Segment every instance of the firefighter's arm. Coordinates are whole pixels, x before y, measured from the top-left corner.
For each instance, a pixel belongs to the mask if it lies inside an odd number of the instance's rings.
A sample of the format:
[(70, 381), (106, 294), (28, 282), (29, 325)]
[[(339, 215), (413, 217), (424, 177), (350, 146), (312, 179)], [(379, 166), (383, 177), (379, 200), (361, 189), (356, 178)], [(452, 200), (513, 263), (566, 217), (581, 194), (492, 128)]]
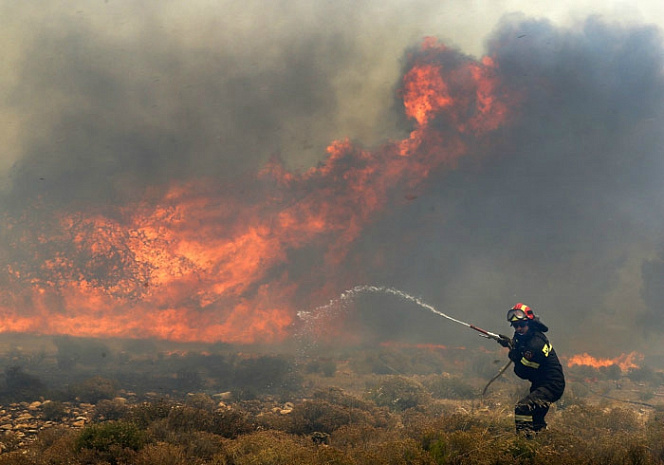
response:
[(521, 351), (516, 349), (517, 348), (511, 348), (508, 354), (509, 359), (516, 363), (517, 363), (521, 360), (522, 356)]

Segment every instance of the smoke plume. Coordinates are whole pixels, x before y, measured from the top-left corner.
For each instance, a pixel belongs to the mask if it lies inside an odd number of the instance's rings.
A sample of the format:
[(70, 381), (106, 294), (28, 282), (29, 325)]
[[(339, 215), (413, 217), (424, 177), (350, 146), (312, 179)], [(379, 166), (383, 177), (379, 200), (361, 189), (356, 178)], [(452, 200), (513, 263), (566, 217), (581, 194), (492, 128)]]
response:
[[(480, 55), (463, 49), (444, 31), (408, 27), (400, 22), (406, 7), (396, 1), (387, 14), (372, 4), (350, 16), (342, 5), (275, 2), (253, 11), (229, 3), (213, 16), (201, 3), (184, 12), (172, 1), (149, 7), (108, 4), (69, 10), (1, 6), (16, 40), (5, 47), (12, 71), (1, 74), (7, 97), (1, 111), (13, 124), (3, 130), (8, 140), (3, 170), (0, 286), (4, 331), (235, 342), (277, 342), (288, 338), (298, 310), (314, 309), (358, 283), (390, 286), (418, 296), (443, 311), (491, 330), (503, 330), (505, 310), (521, 300), (531, 306), (552, 329), (552, 338), (570, 351), (607, 351), (634, 344), (633, 333), (661, 313), (654, 297), (661, 281), (663, 139), (664, 51), (660, 29), (647, 23), (620, 24), (593, 17), (565, 26), (519, 14), (505, 15), (488, 36)], [(336, 323), (359, 339), (468, 344), (470, 336), (418, 308), (386, 297), (366, 296), (357, 300), (349, 321)], [(21, 18), (29, 18), (41, 26), (24, 31)], [(372, 35), (386, 28), (394, 34)]]

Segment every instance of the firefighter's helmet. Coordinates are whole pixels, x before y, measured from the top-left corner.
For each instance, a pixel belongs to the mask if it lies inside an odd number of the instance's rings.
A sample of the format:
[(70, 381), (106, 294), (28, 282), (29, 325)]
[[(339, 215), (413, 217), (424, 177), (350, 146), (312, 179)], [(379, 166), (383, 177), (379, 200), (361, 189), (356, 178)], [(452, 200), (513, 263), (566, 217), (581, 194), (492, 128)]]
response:
[(522, 303), (518, 303), (507, 312), (507, 321), (511, 323), (517, 321), (526, 321), (535, 319), (534, 313), (530, 307)]

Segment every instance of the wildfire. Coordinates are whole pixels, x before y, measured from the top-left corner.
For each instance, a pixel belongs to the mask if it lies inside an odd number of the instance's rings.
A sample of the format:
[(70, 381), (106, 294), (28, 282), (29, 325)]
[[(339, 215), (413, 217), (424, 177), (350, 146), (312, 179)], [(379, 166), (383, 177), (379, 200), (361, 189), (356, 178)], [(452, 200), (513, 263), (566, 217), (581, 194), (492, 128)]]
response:
[(568, 359), (567, 363), (569, 367), (577, 365), (582, 366), (588, 366), (596, 368), (607, 367), (614, 365), (618, 366), (623, 372), (633, 368), (638, 368), (637, 362), (643, 360), (643, 354), (636, 352), (632, 352), (628, 354), (622, 354), (614, 359), (604, 358), (596, 358), (586, 353), (574, 355)]
[[(324, 300), (355, 279), (343, 266), (352, 245), (365, 229), (391, 202), (402, 202), (404, 188), (413, 193), (432, 171), (448, 167), (466, 153), (467, 136), (481, 137), (507, 121), (509, 97), (501, 94), (496, 64), (489, 58), (477, 62), (428, 39), (414, 56), (403, 78), (401, 94), (406, 115), (415, 126), (406, 140), (391, 142), (375, 150), (360, 149), (348, 140), (330, 143), (323, 163), (302, 173), (290, 172), (274, 157), (260, 172), (240, 180), (236, 184), (221, 186), (213, 179), (204, 179), (147, 189), (145, 198), (129, 205), (92, 211), (57, 211), (37, 224), (29, 218), (5, 218), (4, 237), (8, 239), (6, 277), (1, 279), (0, 330), (88, 336), (155, 337), (180, 341), (247, 343), (280, 341), (287, 336), (298, 306)], [(304, 274), (291, 262), (296, 251), (306, 251), (311, 262)]]

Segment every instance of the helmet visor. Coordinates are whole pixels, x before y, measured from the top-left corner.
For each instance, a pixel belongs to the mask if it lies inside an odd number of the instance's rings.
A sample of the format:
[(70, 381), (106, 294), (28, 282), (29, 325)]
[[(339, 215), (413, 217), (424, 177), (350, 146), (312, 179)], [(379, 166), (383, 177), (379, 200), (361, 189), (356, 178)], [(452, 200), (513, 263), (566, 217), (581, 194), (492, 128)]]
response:
[(507, 314), (507, 321), (510, 322), (528, 320), (528, 318), (526, 314), (523, 310), (519, 309), (510, 309)]

